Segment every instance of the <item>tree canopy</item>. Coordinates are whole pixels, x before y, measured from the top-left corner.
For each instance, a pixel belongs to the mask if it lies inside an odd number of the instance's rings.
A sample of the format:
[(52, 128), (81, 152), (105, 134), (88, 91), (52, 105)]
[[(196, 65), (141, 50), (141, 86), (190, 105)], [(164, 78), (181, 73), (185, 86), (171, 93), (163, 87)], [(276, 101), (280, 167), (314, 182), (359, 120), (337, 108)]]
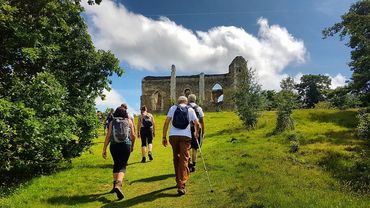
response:
[[(329, 89), (330, 83), (331, 85), (331, 80), (328, 76), (324, 75), (314, 75), (310, 74), (306, 75), (303, 75), (300, 80), (301, 82), (295, 86), (298, 91), (299, 96), (303, 103), (303, 106), (307, 108), (312, 108), (320, 101), (324, 100), (323, 91), (327, 89)], [(282, 82), (282, 88), (283, 86), (283, 82)]]
[[(37, 168), (44, 167), (35, 164), (43, 164), (51, 158), (58, 158), (50, 161), (56, 162), (77, 156), (91, 144), (91, 140), (96, 135), (95, 131), (97, 123), (94, 100), (97, 96), (102, 95), (104, 89), (108, 89), (111, 82), (109, 77), (115, 73), (120, 76), (123, 74), (123, 69), (119, 67), (119, 61), (110, 51), (96, 50), (87, 29), (87, 26), (81, 14), (84, 8), (73, 0), (37, 0), (20, 0), (8, 1), (0, 0), (0, 98), (2, 105), (0, 105), (0, 137), (7, 138), (0, 142), (1, 149), (8, 149), (8, 152), (1, 152), (1, 171), (19, 168), (28, 163), (27, 168)], [(24, 134), (13, 133), (28, 125), (28, 132)], [(27, 153), (21, 151), (23, 144), (27, 144)], [(18, 163), (8, 158), (13, 157), (24, 162)], [(33, 161), (29, 158), (35, 155), (41, 155)], [(17, 112), (21, 112), (22, 117), (18, 118)], [(97, 5), (101, 1), (94, 1)], [(2, 162), (7, 162), (6, 166)]]
[(370, 0), (360, 0), (352, 5), (347, 13), (341, 16), (342, 22), (337, 23), (330, 27), (323, 30), (324, 38), (338, 34), (342, 41), (345, 37), (349, 37), (349, 42), (346, 44), (352, 49), (351, 53), (351, 57), (352, 61), (348, 64), (353, 72), (350, 85), (353, 91), (361, 95), (362, 95), (362, 99), (365, 104), (369, 106), (370, 98), (370, 26)]

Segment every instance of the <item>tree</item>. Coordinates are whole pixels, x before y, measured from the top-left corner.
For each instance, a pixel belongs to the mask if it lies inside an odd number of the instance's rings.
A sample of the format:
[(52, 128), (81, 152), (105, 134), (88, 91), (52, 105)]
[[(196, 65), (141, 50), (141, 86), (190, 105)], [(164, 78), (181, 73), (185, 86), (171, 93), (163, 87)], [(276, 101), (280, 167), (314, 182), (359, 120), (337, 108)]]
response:
[(276, 91), (274, 90), (263, 90), (261, 93), (264, 98), (266, 103), (265, 104), (265, 109), (269, 111), (270, 111), (277, 108), (276, 97)]
[(330, 101), (331, 106), (334, 107), (341, 109), (354, 108), (359, 107), (359, 106), (361, 103), (359, 99), (355, 94), (351, 93), (350, 89), (347, 87), (336, 87), (338, 88), (332, 90), (328, 90), (326, 93), (326, 99), (329, 103)]
[(323, 30), (323, 34), (324, 38), (334, 35), (338, 33), (342, 41), (345, 37), (349, 37), (349, 41), (346, 45), (352, 49), (351, 53), (351, 57), (352, 61), (348, 64), (353, 72), (350, 85), (354, 93), (360, 94), (365, 105), (369, 105), (370, 99), (370, 27), (370, 0), (360, 0), (352, 5), (347, 13), (341, 16), (342, 22), (337, 23), (330, 27)]
[(253, 69), (247, 67), (247, 63), (244, 61), (244, 65), (238, 77), (238, 84), (236, 92), (234, 94), (234, 101), (236, 105), (239, 117), (243, 122), (245, 126), (249, 129), (254, 129), (256, 126), (262, 110), (264, 109), (265, 102), (264, 98), (262, 94), (261, 86), (257, 83)]
[[(0, 1), (0, 100), (4, 103), (4, 107), (0, 110), (0, 116), (6, 124), (0, 126), (6, 129), (8, 140), (9, 144), (2, 143), (5, 147), (15, 141), (21, 142), (28, 138), (27, 154), (31, 155), (33, 149), (37, 154), (40, 145), (50, 144), (50, 151), (56, 151), (52, 154), (45, 149), (45, 153), (40, 154), (40, 158), (54, 158), (53, 162), (57, 163), (80, 155), (82, 151), (89, 147), (92, 140), (96, 135), (96, 128), (98, 124), (95, 112), (95, 98), (103, 93), (103, 89), (108, 89), (111, 81), (108, 77), (115, 73), (121, 76), (124, 70), (119, 67), (119, 61), (111, 52), (95, 49), (88, 31), (87, 26), (81, 14), (84, 8), (73, 0), (40, 0), (36, 1), (28, 0), (16, 0), (12, 1)], [(21, 127), (29, 118), (30, 132), (23, 135), (10, 133)], [(26, 115), (24, 121), (8, 115), (13, 110), (17, 111), (20, 109)], [(42, 166), (36, 165), (44, 163), (33, 163), (28, 161), (27, 169), (42, 170)], [(25, 155), (19, 155), (20, 160), (28, 157)], [(12, 155), (2, 152), (6, 157)], [(16, 165), (7, 165), (16, 169)], [(12, 108), (10, 104), (18, 107)], [(47, 125), (47, 129), (42, 127)]]
[(323, 91), (327, 89), (329, 89), (330, 83), (331, 85), (331, 80), (328, 76), (322, 75), (313, 75), (311, 74), (307, 75), (303, 75), (300, 80), (301, 82), (295, 86), (298, 91), (299, 96), (303, 103), (303, 106), (307, 108), (312, 108), (320, 101), (324, 100)]
[(294, 92), (294, 88), (295, 84), (293, 79), (291, 77), (287, 77), (287, 78), (282, 80), (279, 86), (283, 89), (282, 90), (276, 94), (276, 98), (275, 98), (277, 105), (277, 120), (276, 124), (275, 133), (280, 133), (288, 129), (294, 129), (294, 122), (292, 118), (291, 117), (293, 110), (294, 109), (298, 107), (298, 95)]

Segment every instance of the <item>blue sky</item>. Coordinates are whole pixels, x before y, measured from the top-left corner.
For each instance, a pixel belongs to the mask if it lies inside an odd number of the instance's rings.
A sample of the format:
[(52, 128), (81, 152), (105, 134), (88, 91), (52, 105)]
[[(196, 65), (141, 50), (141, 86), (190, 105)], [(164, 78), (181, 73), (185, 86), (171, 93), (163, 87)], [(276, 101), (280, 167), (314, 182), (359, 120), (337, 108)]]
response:
[(100, 6), (85, 6), (86, 10), (84, 16), (88, 22), (89, 30), (96, 47), (112, 51), (121, 60), (121, 65), (125, 70), (123, 77), (113, 76), (112, 92), (107, 93), (109, 98), (105, 102), (97, 101), (98, 109), (103, 110), (107, 107), (114, 107), (121, 102), (127, 102), (133, 111), (138, 111), (140, 103), (141, 87), (141, 79), (146, 76), (169, 75), (171, 64), (177, 65), (177, 75), (208, 73), (227, 73), (227, 67), (236, 55), (243, 55), (249, 62), (250, 66), (256, 68), (259, 79), (265, 89), (278, 89), (278, 84), (280, 79), (289, 75), (294, 77), (298, 80), (302, 74), (328, 74), (332, 79), (333, 87), (343, 85), (345, 80), (351, 78), (351, 72), (347, 64), (350, 60), (350, 50), (345, 45), (346, 41), (339, 41), (338, 36), (323, 40), (321, 30), (340, 21), (340, 16), (346, 12), (354, 0), (313, 0), (307, 1), (285, 0), (276, 1), (272, 0), (204, 0), (200, 1), (190, 0), (185, 1), (175, 0), (125, 0), (112, 2), (108, 0), (104, 0)]

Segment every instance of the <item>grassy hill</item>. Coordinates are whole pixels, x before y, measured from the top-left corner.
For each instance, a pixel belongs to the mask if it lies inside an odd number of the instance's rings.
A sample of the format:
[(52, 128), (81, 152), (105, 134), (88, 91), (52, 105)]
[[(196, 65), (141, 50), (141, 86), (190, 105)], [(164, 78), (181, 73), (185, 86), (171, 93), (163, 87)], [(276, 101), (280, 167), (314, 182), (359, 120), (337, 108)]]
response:
[[(199, 157), (197, 172), (191, 174), (187, 187), (187, 195), (179, 197), (176, 194), (171, 147), (164, 148), (161, 144), (161, 131), (165, 117), (161, 115), (156, 115), (157, 127), (157, 136), (154, 140), (154, 160), (144, 164), (140, 163), (141, 157), (140, 142), (136, 143), (135, 149), (130, 158), (123, 189), (125, 197), (122, 201), (116, 201), (116, 195), (106, 193), (111, 190), (112, 172), (112, 161), (110, 154), (107, 160), (102, 160), (101, 153), (104, 138), (101, 132), (90, 152), (86, 152), (79, 158), (73, 160), (72, 168), (51, 175), (39, 177), (23, 185), (11, 195), (0, 199), (0, 207), (195, 207), (369, 207), (370, 203), (369, 147), (362, 140), (355, 138), (354, 129), (356, 123), (354, 110), (343, 111), (331, 110), (298, 110), (293, 113), (296, 124), (296, 130), (276, 136), (272, 135), (276, 117), (274, 112), (264, 112), (256, 130), (248, 131), (244, 129), (236, 114), (231, 112), (206, 113), (206, 138), (202, 150), (215, 192), (210, 192), (205, 172), (201, 168), (201, 161)], [(289, 138), (296, 138), (299, 143), (299, 152), (290, 153), (291, 145)]]

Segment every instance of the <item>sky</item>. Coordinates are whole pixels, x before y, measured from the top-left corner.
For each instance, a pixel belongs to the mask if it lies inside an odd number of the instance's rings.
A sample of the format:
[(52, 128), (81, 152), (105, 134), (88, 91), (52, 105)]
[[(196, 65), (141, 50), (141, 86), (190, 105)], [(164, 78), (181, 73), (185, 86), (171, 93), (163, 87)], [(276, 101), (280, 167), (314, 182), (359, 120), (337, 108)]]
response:
[(248, 66), (254, 68), (259, 82), (263, 89), (270, 89), (279, 90), (279, 83), (284, 77), (292, 76), (297, 82), (303, 74), (326, 74), (332, 79), (332, 88), (343, 86), (352, 74), (348, 65), (350, 58), (350, 50), (345, 44), (347, 40), (340, 41), (338, 36), (323, 39), (322, 30), (340, 21), (340, 16), (344, 14), (356, 0), (311, 0), (307, 1), (287, 0), (201, 0), (125, 0), (117, 1), (103, 0), (100, 5), (91, 6), (84, 4), (85, 10), (83, 16), (87, 22), (89, 32), (96, 48), (112, 51), (120, 61), (120, 66), (126, 71), (122, 77), (112, 76), (111, 92), (106, 91), (106, 100), (96, 99), (96, 105), (99, 110), (104, 110), (108, 107), (116, 107), (122, 103), (128, 103), (130, 112), (138, 112), (140, 107), (141, 81), (146, 76), (157, 76), (170, 75), (170, 69), (172, 64), (176, 65), (177, 75), (185, 75), (198, 74), (202, 72), (212, 74), (227, 73), (229, 65), (234, 57), (241, 55), (248, 61)]

